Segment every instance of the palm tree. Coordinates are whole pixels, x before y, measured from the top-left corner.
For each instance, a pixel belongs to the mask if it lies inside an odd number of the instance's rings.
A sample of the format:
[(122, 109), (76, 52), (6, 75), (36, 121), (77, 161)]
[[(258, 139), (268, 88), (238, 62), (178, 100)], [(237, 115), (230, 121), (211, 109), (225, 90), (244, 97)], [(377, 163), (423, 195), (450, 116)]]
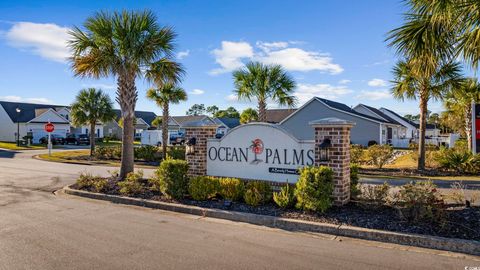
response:
[(423, 72), (419, 72), (415, 65), (419, 62), (406, 60), (407, 61), (399, 61), (393, 69), (394, 80), (392, 82), (392, 92), (394, 97), (401, 100), (408, 99), (414, 100), (419, 99), (420, 106), (420, 122), (419, 149), (418, 170), (425, 170), (425, 140), (426, 124), (429, 100), (441, 100), (445, 94), (452, 89), (459, 86), (462, 82), (461, 69), (459, 63), (446, 63), (438, 66), (433, 74), (428, 74)]
[(244, 124), (255, 121), (258, 121), (258, 115), (257, 111), (252, 108), (246, 108), (241, 114), (240, 119), (240, 123)]
[(71, 113), (70, 113), (73, 125), (76, 126), (89, 125), (90, 129), (90, 156), (93, 156), (95, 148), (95, 127), (98, 122), (106, 123), (114, 119), (116, 115), (113, 108), (113, 103), (108, 95), (101, 90), (98, 90), (94, 88), (88, 88), (80, 91), (76, 97), (74, 102), (71, 106)]
[(235, 89), (235, 93), (240, 100), (246, 100), (250, 101), (254, 98), (258, 100), (259, 121), (266, 122), (266, 108), (268, 98), (281, 105), (285, 105), (291, 107), (295, 106), (297, 102), (297, 98), (292, 95), (295, 84), (294, 80), (286, 73), (280, 65), (265, 65), (259, 62), (248, 62), (244, 68), (241, 68), (233, 72)]
[(158, 106), (162, 107), (162, 148), (163, 158), (165, 159), (167, 155), (168, 133), (169, 106), (170, 103), (177, 104), (181, 101), (187, 100), (187, 95), (185, 90), (171, 83), (167, 83), (156, 89), (152, 88), (147, 91), (147, 98), (155, 101)]
[(100, 12), (87, 19), (84, 24), (85, 30), (75, 27), (70, 33), (72, 39), (68, 42), (73, 54), (70, 59), (75, 76), (96, 78), (114, 76), (117, 80), (117, 94), (116, 101), (119, 103), (124, 124), (122, 139), (122, 157), (119, 178), (124, 179), (128, 173), (133, 172), (134, 166), (134, 151), (133, 151), (135, 108), (138, 96), (138, 92), (135, 83), (136, 78), (143, 75), (143, 71), (150, 68), (156, 64), (160, 65), (169, 59), (173, 53), (175, 33), (168, 27), (163, 27), (158, 24), (156, 16), (150, 11), (136, 12), (123, 11), (110, 13), (106, 12)]
[(463, 124), (468, 143), (468, 149), (472, 149), (472, 102), (476, 103), (480, 102), (480, 85), (476, 78), (467, 78), (461, 87), (453, 89), (446, 96), (444, 104), (448, 111), (464, 120), (464, 124)]

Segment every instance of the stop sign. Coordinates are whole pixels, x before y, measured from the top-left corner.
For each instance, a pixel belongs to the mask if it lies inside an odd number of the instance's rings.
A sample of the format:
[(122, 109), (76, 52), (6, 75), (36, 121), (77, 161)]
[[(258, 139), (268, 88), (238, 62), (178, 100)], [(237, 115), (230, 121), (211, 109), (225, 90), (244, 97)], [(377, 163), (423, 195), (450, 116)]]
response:
[(46, 132), (50, 133), (54, 131), (54, 126), (53, 124), (49, 122), (50, 123), (45, 124), (44, 128)]

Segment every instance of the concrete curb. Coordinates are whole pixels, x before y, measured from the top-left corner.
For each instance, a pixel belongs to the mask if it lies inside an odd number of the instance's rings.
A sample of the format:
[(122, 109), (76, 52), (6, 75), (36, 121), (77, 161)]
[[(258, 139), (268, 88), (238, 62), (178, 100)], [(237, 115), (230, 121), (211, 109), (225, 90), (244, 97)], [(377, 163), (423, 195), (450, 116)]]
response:
[(205, 208), (180, 204), (163, 202), (96, 193), (73, 189), (67, 186), (62, 189), (66, 194), (79, 196), (93, 199), (109, 201), (115, 203), (139, 206), (207, 217), (223, 219), (282, 229), (292, 231), (303, 231), (321, 233), (384, 242), (412, 246), (456, 252), (480, 256), (480, 242), (476, 241), (423, 235), (394, 232), (343, 225), (313, 222), (276, 217), (216, 209)]

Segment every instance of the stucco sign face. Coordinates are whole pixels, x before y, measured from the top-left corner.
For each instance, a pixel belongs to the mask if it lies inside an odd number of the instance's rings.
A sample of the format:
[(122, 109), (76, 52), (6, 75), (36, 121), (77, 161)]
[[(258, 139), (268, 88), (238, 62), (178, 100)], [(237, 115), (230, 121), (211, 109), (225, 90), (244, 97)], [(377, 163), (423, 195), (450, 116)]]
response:
[(236, 177), (240, 178), (295, 183), (298, 178), (298, 169), (302, 167), (314, 165), (314, 141), (300, 141), (295, 138), (289, 133), (277, 126), (269, 124), (259, 123), (255, 123), (240, 126), (230, 131), (222, 139), (210, 139), (207, 144), (207, 174), (214, 176)]

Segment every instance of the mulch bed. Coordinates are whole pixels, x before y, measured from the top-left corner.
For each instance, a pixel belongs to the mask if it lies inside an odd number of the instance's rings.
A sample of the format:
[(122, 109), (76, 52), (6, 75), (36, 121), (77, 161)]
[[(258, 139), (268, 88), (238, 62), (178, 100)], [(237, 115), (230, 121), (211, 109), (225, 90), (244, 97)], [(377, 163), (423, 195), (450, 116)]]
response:
[[(277, 206), (273, 202), (266, 205), (255, 207), (239, 202), (233, 202), (229, 207), (225, 206), (223, 200), (217, 198), (207, 201), (197, 201), (192, 199), (186, 198), (182, 200), (175, 200), (169, 199), (156, 192), (148, 191), (140, 196), (135, 196), (138, 198), (203, 207), (257, 214), (303, 220), (341, 225), (342, 224), (366, 228), (408, 233), (412, 233), (452, 238), (456, 238), (480, 241), (480, 207), (452, 207), (446, 210), (445, 219), (441, 224), (428, 222), (418, 223), (409, 222), (400, 218), (397, 210), (391, 207), (383, 206), (373, 206), (360, 201), (351, 202), (343, 207), (333, 207), (323, 214), (317, 213), (307, 212), (295, 209), (282, 209)], [(117, 186), (106, 193), (112, 195), (120, 195)]]
[(372, 168), (359, 168), (359, 174), (371, 175), (400, 177), (413, 176), (411, 177), (420, 176), (463, 176), (470, 175), (475, 176), (475, 174), (464, 174), (466, 173), (461, 174), (453, 171), (447, 171), (436, 169), (427, 169), (420, 171), (416, 169), (408, 168), (384, 168), (380, 169)]

